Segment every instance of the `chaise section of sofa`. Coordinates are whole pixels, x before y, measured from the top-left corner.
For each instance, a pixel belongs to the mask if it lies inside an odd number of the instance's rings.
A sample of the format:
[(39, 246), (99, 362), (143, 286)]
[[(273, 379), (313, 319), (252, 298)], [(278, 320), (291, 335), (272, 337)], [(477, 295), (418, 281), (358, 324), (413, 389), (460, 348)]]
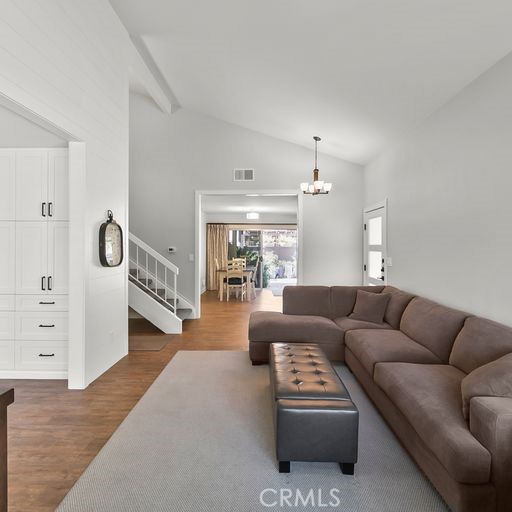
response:
[[(392, 287), (338, 286), (334, 287), (320, 286), (298, 286), (294, 287), (285, 287), (283, 294), (283, 313), (269, 312), (256, 312), (251, 315), (249, 326), (249, 353), (252, 364), (263, 364), (269, 361), (269, 345), (274, 342), (318, 343), (330, 361), (344, 362), (344, 342), (346, 333), (358, 329), (372, 329), (387, 330), (397, 328), (404, 309), (413, 296)], [(358, 290), (379, 294), (386, 293), (390, 295), (389, 303), (382, 323), (370, 322), (349, 317), (354, 308)]]

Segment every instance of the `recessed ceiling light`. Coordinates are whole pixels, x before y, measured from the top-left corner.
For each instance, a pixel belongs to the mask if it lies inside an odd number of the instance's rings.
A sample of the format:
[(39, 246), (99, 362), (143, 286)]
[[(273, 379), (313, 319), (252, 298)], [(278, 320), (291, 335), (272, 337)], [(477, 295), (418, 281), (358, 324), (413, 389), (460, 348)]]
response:
[(255, 212), (250, 212), (246, 214), (246, 218), (249, 220), (255, 220), (259, 219), (260, 216), (259, 213)]

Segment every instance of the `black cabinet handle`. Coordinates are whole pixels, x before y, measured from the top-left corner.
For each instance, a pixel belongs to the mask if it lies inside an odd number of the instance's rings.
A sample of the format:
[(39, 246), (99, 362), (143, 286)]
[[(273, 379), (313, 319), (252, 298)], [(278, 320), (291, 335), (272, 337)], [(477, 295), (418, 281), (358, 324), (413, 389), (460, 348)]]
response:
[(49, 217), (52, 217), (53, 215), (53, 204), (54, 203), (50, 202), (48, 204), (48, 213)]
[(55, 301), (48, 302), (40, 301), (39, 304), (42, 305), (55, 305)]
[(52, 289), (52, 276), (49, 276), (48, 279), (48, 290), (51, 291)]
[(46, 217), (46, 202), (43, 202), (41, 208), (41, 215), (44, 217)]
[(40, 352), (39, 357), (53, 357), (56, 355), (53, 353), (49, 354), (45, 354), (41, 353)]
[(44, 275), (41, 279), (41, 288), (44, 292), (46, 289), (46, 278)]
[(55, 324), (48, 325), (40, 324), (39, 323), (39, 327), (42, 328), (54, 328), (55, 326)]

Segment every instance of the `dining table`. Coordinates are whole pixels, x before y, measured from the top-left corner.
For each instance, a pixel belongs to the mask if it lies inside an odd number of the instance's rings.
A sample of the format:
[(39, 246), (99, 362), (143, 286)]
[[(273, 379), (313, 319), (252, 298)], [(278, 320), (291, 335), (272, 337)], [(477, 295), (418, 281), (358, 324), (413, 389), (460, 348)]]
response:
[[(219, 300), (223, 302), (224, 288), (224, 280), (227, 276), (227, 268), (222, 268), (217, 270), (218, 281), (219, 295)], [(244, 278), (246, 279), (249, 284), (256, 267), (251, 266), (247, 266), (243, 273)]]

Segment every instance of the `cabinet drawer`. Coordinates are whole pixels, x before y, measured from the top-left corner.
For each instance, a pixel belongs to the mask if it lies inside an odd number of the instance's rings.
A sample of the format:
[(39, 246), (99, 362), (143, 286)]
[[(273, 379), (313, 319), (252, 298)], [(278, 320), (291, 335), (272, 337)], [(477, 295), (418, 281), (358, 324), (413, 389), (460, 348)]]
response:
[(40, 369), (63, 370), (67, 369), (68, 365), (68, 344), (64, 341), (16, 341), (15, 356), (15, 368), (19, 370), (36, 370)]
[(47, 312), (52, 311), (58, 311), (63, 312), (68, 311), (68, 295), (18, 295), (16, 298), (16, 311), (27, 311), (36, 312), (43, 311)]
[(15, 309), (15, 304), (16, 300), (15, 299), (16, 295), (0, 295), (0, 311), (14, 311)]
[(14, 312), (0, 312), (0, 340), (14, 340)]
[(15, 344), (14, 340), (2, 340), (0, 343), (0, 370), (10, 370), (14, 369), (15, 365)]
[(68, 336), (68, 317), (67, 313), (61, 312), (50, 313), (40, 312), (15, 312), (15, 332), (16, 340), (66, 340)]

